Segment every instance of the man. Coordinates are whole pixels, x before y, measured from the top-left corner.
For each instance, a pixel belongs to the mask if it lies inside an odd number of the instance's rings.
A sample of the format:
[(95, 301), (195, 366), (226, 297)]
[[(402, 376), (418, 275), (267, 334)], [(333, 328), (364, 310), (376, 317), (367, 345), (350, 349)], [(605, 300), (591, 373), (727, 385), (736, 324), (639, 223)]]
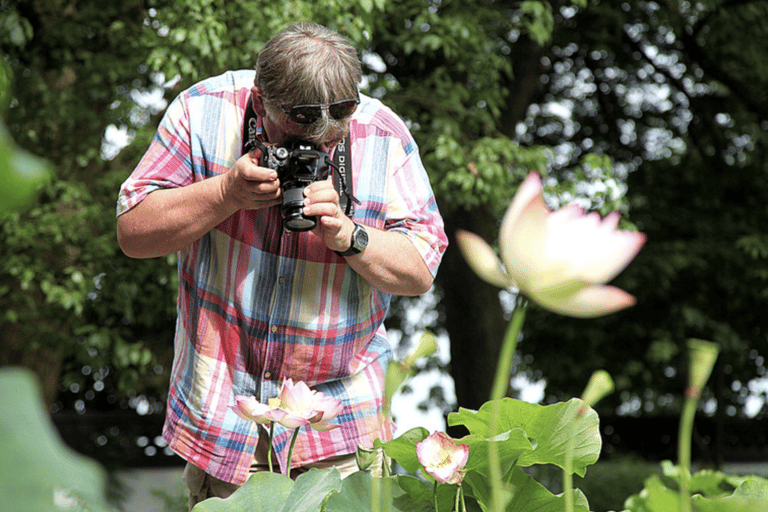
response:
[[(447, 241), (428, 179), (412, 137), (402, 121), (379, 101), (358, 94), (362, 72), (356, 51), (344, 37), (322, 27), (302, 22), (271, 38), (259, 56), (256, 71), (238, 71), (207, 79), (184, 92), (170, 105), (146, 154), (119, 192), (117, 237), (124, 252), (134, 258), (156, 257), (178, 251), (179, 291), (177, 331), (164, 438), (188, 463), (184, 478), (190, 488), (190, 505), (211, 495), (226, 496), (247, 480), (249, 473), (265, 464), (265, 430), (238, 417), (232, 410), (235, 395), (253, 395), (263, 402), (276, 395), (284, 379), (291, 378), (342, 401), (344, 409), (334, 421), (339, 427), (325, 433), (302, 428), (293, 451), (292, 467), (322, 466), (324, 462), (351, 471), (357, 445), (371, 447), (375, 438), (391, 439), (391, 421), (381, 415), (384, 373), (392, 354), (383, 325), (392, 294), (417, 295), (429, 290)], [(352, 194), (359, 202), (351, 219), (343, 212), (333, 180), (318, 180), (305, 187), (303, 213), (318, 220), (312, 231), (285, 231), (282, 218), (280, 177), (274, 169), (260, 166), (261, 149), (243, 153), (243, 138), (252, 135), (265, 143), (288, 147), (295, 140), (307, 141), (328, 154), (349, 134)], [(285, 465), (290, 433), (276, 424), (273, 445), (280, 464)], [(249, 102), (256, 117), (245, 121)]]

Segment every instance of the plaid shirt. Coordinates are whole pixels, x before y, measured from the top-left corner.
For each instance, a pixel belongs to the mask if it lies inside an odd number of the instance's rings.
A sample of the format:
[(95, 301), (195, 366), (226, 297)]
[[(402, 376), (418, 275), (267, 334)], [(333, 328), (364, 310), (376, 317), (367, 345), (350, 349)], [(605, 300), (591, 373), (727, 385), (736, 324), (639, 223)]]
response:
[[(257, 439), (256, 425), (238, 417), (232, 410), (235, 395), (252, 395), (264, 402), (276, 396), (284, 378), (301, 381), (343, 402), (345, 408), (335, 421), (341, 427), (325, 433), (302, 428), (293, 452), (292, 465), (296, 467), (330, 457), (354, 452), (359, 443), (370, 447), (376, 438), (391, 439), (391, 421), (381, 415), (384, 373), (392, 354), (383, 324), (392, 297), (375, 289), (311, 232), (293, 233), (283, 231), (280, 206), (257, 210), (240, 210), (178, 254), (179, 290), (175, 351), (163, 437), (171, 448), (185, 459), (218, 479), (243, 484), (247, 478)], [(441, 218), (415, 143), (403, 122), (379, 101), (364, 96), (350, 123), (354, 195), (362, 202), (355, 211), (355, 222), (403, 234), (413, 243), (434, 276), (447, 243)], [(168, 109), (146, 154), (121, 188), (117, 208), (118, 215), (128, 211), (155, 190), (184, 186), (227, 172), (241, 155), (243, 118), (255, 72), (235, 71), (205, 80), (182, 93)], [(281, 465), (285, 465), (291, 432), (276, 424), (273, 444)]]

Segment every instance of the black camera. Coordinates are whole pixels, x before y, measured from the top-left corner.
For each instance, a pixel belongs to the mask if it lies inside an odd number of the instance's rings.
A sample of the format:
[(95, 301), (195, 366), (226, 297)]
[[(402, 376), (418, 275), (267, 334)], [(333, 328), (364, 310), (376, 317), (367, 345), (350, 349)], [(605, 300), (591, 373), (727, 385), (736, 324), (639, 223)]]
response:
[(290, 142), (286, 147), (260, 144), (262, 151), (261, 166), (276, 170), (281, 183), (282, 195), (282, 213), (285, 230), (299, 232), (311, 230), (316, 226), (316, 218), (312, 216), (306, 216), (302, 213), (304, 197), (304, 189), (312, 183), (327, 178), (333, 165), (329, 154), (316, 149), (313, 144), (303, 141)]

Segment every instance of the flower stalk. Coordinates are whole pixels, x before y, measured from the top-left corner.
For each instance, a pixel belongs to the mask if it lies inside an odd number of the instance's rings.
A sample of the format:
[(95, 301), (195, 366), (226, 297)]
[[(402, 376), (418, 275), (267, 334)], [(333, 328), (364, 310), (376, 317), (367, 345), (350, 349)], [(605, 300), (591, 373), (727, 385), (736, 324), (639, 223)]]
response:
[(688, 387), (685, 394), (685, 399), (681, 416), (678, 438), (678, 463), (680, 467), (680, 484), (679, 488), (681, 507), (681, 512), (691, 512), (691, 499), (689, 482), (691, 471), (691, 448), (694, 419), (703, 388), (710, 376), (719, 352), (719, 348), (717, 344), (707, 341), (695, 339), (690, 339), (687, 344), (690, 361)]
[(297, 439), (300, 428), (296, 428), (293, 432), (291, 441), (287, 457), (286, 470), (286, 476), (290, 477), (292, 453)]
[(269, 438), (268, 443), (269, 444), (267, 457), (268, 461), (268, 467), (270, 473), (274, 472), (273, 469), (272, 455), (273, 451), (273, 447), (272, 443), (274, 434), (274, 422), (270, 422), (269, 434)]
[(605, 370), (598, 370), (593, 373), (582, 395), (583, 404), (577, 414), (577, 418), (571, 424), (571, 434), (568, 438), (563, 471), (563, 485), (565, 509), (566, 512), (573, 512), (574, 508), (573, 493), (573, 475), (574, 441), (579, 421), (587, 412), (589, 408), (593, 406), (604, 397), (612, 392), (614, 388), (614, 383), (610, 375)]
[[(522, 295), (518, 295), (511, 319), (504, 337), (491, 393), (492, 408), (489, 420), (489, 437), (494, 437), (499, 434), (498, 430), (499, 420), (499, 402), (507, 393), (514, 360), (514, 356), (524, 321), (527, 307), (527, 301)], [(501, 464), (497, 442), (492, 442), (488, 444), (492, 497), (492, 511), (499, 512), (504, 510), (505, 505), (502, 493), (502, 485)]]

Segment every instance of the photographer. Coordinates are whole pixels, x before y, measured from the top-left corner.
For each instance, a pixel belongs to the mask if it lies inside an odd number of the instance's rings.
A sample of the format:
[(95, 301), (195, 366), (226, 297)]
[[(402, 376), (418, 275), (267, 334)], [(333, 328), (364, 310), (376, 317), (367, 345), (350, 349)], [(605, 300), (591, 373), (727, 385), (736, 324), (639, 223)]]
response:
[[(163, 437), (188, 463), (184, 478), (190, 488), (190, 505), (211, 496), (226, 497), (247, 480), (250, 472), (265, 468), (265, 429), (238, 417), (232, 410), (235, 395), (253, 395), (263, 402), (276, 396), (284, 378), (302, 382), (343, 402), (343, 412), (332, 422), (341, 426), (326, 433), (302, 428), (293, 452), (292, 465), (300, 469), (336, 466), (345, 475), (355, 470), (354, 453), (359, 444), (370, 448), (376, 438), (391, 439), (391, 420), (382, 416), (384, 374), (392, 355), (383, 324), (392, 294), (417, 295), (429, 290), (448, 241), (414, 140), (402, 121), (379, 101), (358, 93), (362, 72), (356, 51), (344, 37), (317, 25), (301, 22), (272, 37), (258, 58), (256, 71), (234, 71), (202, 81), (181, 94), (169, 107), (146, 154), (120, 190), (117, 209), (119, 242), (126, 255), (143, 259), (178, 252), (179, 294), (175, 351)], [(337, 144), (347, 140), (352, 173), (346, 187), (359, 202), (351, 218), (340, 205), (342, 197), (331, 179), (318, 179), (303, 187), (303, 214), (316, 220), (315, 228), (305, 231), (286, 230), (281, 183), (292, 170), (265, 166), (263, 145), (293, 148), (299, 141), (321, 154), (337, 157)], [(281, 466), (285, 464), (290, 433), (276, 424), (273, 445)], [(244, 143), (251, 135), (259, 141), (254, 150)]]

